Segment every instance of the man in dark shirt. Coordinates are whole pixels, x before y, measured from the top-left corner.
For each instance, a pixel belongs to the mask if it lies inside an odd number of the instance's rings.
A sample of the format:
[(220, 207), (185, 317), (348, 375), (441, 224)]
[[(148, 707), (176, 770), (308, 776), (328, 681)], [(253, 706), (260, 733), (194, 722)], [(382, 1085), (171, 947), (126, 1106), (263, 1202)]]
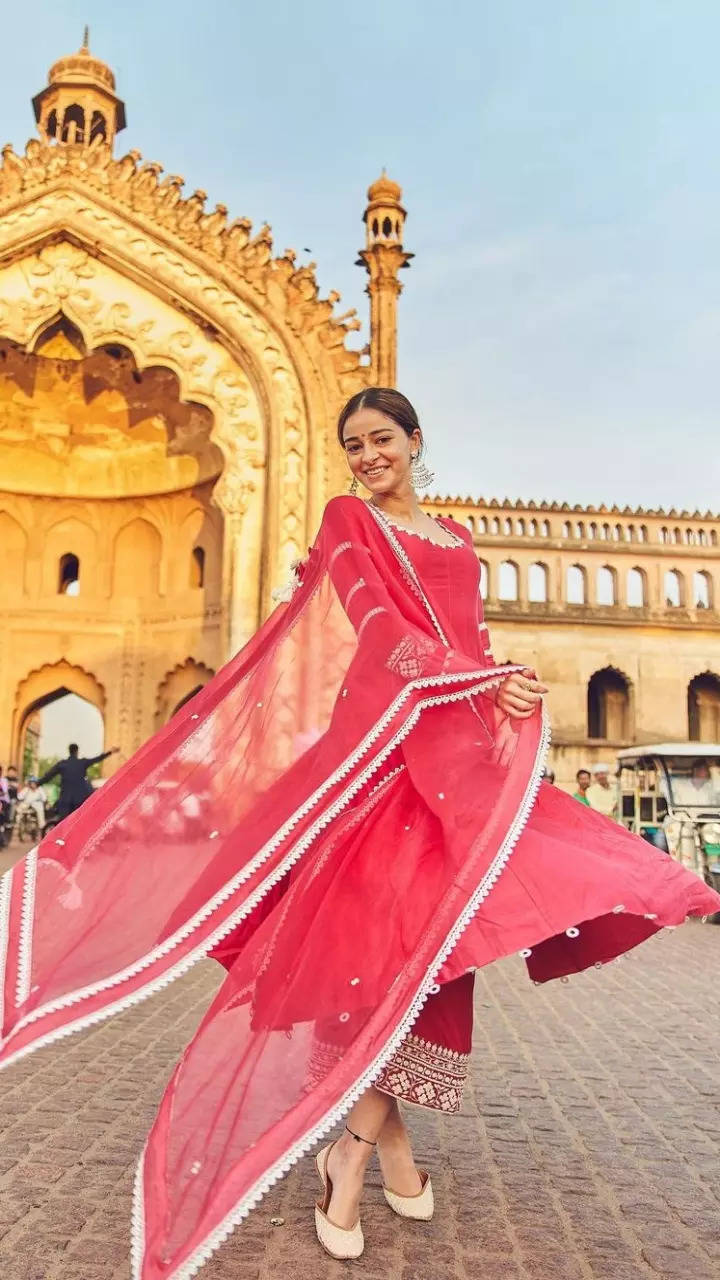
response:
[(79, 808), (92, 792), (93, 788), (86, 776), (87, 769), (92, 765), (105, 759), (120, 749), (116, 747), (91, 758), (78, 757), (78, 745), (72, 742), (68, 748), (68, 757), (52, 766), (39, 780), (39, 785), (42, 785), (54, 777), (60, 776), (60, 793), (57, 805), (58, 818), (62, 819)]

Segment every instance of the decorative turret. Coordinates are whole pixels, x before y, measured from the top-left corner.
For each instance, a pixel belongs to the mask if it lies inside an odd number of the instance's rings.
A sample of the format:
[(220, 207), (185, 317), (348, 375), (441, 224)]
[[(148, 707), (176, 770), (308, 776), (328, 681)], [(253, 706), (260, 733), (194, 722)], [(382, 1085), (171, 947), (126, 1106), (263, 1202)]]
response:
[(366, 248), (359, 253), (358, 265), (364, 265), (370, 277), (366, 290), (370, 298), (371, 316), (371, 339), (370, 348), (372, 377), (375, 385), (394, 386), (396, 379), (397, 355), (397, 300), (403, 288), (397, 276), (400, 269), (408, 267), (413, 254), (403, 251), (403, 239), (406, 211), (401, 204), (402, 188), (389, 178), (383, 169), (381, 177), (368, 188), (368, 204), (363, 217), (366, 227)]
[(82, 48), (77, 53), (60, 59), (51, 67), (48, 77), (48, 86), (33, 98), (33, 107), (40, 134), (45, 142), (87, 146), (105, 144), (112, 149), (116, 133), (126, 127), (125, 104), (115, 95), (115, 78), (113, 72), (105, 63), (91, 55), (89, 48), (89, 32), (86, 26)]

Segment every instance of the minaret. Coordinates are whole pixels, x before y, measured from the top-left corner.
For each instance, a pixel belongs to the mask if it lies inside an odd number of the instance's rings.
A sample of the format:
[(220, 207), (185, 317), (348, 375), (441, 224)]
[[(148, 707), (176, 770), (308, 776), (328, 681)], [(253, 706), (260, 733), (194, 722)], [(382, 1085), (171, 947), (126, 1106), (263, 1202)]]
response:
[(126, 126), (125, 105), (115, 94), (115, 77), (110, 68), (90, 53), (88, 28), (86, 26), (82, 48), (78, 52), (57, 61), (49, 71), (48, 86), (33, 98), (33, 107), (40, 134), (44, 142), (79, 146), (106, 145), (112, 149), (116, 134)]
[(363, 219), (366, 225), (366, 248), (359, 253), (358, 265), (364, 265), (370, 277), (366, 290), (370, 298), (370, 344), (372, 379), (374, 385), (394, 387), (396, 381), (397, 361), (397, 300), (402, 290), (398, 275), (399, 269), (408, 267), (413, 255), (403, 250), (403, 235), (406, 213), (401, 203), (402, 191), (400, 186), (387, 177), (383, 169), (382, 176), (368, 188), (368, 203)]

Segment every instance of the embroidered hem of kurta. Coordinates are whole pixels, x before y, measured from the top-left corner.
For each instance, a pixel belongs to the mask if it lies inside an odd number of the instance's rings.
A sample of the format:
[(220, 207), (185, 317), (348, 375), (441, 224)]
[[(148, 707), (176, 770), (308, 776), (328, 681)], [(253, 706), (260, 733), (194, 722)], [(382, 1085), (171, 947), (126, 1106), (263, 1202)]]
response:
[(461, 1110), (464, 1086), (468, 1072), (469, 1056), (432, 1043), (410, 1033), (387, 1063), (374, 1083), (377, 1089), (404, 1101), (446, 1113), (455, 1113)]

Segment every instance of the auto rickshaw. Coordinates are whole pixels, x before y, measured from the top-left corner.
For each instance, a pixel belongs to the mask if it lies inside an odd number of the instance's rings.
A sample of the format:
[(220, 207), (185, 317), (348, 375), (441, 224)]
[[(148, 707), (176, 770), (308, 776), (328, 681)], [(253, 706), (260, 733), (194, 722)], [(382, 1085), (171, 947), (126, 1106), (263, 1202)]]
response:
[[(665, 851), (702, 877), (709, 884), (720, 892), (720, 744), (681, 742), (628, 747), (618, 753), (619, 809), (623, 826)], [(712, 920), (720, 924), (720, 913), (716, 913)]]

